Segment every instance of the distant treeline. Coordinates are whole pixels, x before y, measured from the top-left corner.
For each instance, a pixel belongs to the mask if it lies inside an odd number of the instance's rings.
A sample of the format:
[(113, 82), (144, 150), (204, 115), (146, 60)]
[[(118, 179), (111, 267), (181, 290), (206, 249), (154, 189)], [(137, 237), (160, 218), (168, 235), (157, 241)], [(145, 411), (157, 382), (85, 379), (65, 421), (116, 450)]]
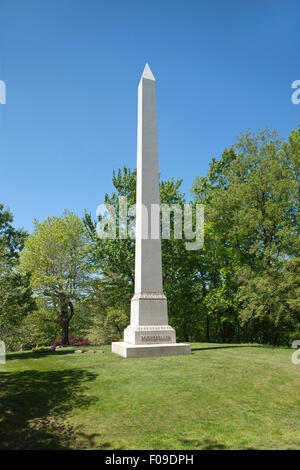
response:
[[(186, 250), (184, 239), (175, 239), (171, 230), (171, 238), (162, 240), (164, 294), (168, 297), (169, 321), (176, 330), (178, 340), (208, 342), (252, 342), (276, 345), (290, 345), (293, 339), (300, 339), (300, 249), (299, 224), (300, 168), (300, 127), (285, 140), (267, 129), (257, 134), (247, 132), (230, 148), (225, 150), (220, 159), (213, 158), (206, 176), (196, 176), (192, 187), (193, 205), (203, 204), (205, 209), (204, 244), (202, 250)], [(132, 238), (99, 239), (96, 234), (96, 221), (87, 213), (82, 221), (74, 214), (65, 212), (62, 217), (52, 217), (41, 223), (36, 222), (34, 232), (29, 235), (13, 227), (11, 213), (0, 205), (0, 336), (10, 349), (48, 344), (60, 335), (67, 345), (69, 332), (77, 336), (86, 336), (93, 342), (107, 343), (121, 338), (123, 330), (129, 323), (131, 298), (134, 287), (134, 242)], [(113, 174), (114, 193), (105, 195), (105, 202), (114, 206), (118, 215), (119, 196), (127, 197), (128, 205), (135, 204), (136, 172), (125, 167)], [(180, 189), (181, 181), (171, 179), (160, 183), (161, 204), (183, 204), (187, 201)], [(128, 221), (132, 222), (133, 216), (128, 214)], [(171, 213), (171, 228), (174, 221)]]

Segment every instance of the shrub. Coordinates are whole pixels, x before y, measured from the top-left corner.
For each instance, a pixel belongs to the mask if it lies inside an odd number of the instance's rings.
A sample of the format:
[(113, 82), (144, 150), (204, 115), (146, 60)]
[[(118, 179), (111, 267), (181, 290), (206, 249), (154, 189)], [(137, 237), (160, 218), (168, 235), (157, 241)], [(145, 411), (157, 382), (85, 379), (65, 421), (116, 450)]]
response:
[(288, 346), (291, 346), (292, 342), (296, 340), (300, 340), (300, 331), (295, 331), (297, 332), (290, 333), (289, 338), (289, 342)]
[[(90, 341), (81, 337), (74, 337), (71, 335), (69, 335), (69, 344), (73, 346), (86, 346), (90, 345)], [(60, 337), (51, 343), (51, 346), (57, 347), (62, 345), (62, 338)]]
[(33, 352), (38, 353), (44, 353), (49, 352), (51, 351), (49, 347), (41, 346), (40, 347), (36, 347), (32, 349)]

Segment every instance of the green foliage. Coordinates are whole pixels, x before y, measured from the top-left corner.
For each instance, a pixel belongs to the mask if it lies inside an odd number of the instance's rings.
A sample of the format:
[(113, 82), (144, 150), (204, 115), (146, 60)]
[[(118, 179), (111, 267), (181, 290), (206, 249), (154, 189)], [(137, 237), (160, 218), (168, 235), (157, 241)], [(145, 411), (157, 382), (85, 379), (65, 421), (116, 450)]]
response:
[(20, 251), (23, 247), (27, 234), (24, 230), (18, 230), (13, 227), (13, 216), (9, 209), (4, 208), (3, 204), (0, 204), (0, 237), (1, 255), (8, 263), (12, 264), (18, 257)]
[(31, 283), (37, 293), (46, 295), (51, 298), (53, 302), (63, 294), (71, 298), (75, 298), (80, 297), (82, 290), (86, 288), (88, 278), (87, 274), (90, 268), (88, 256), (89, 249), (81, 220), (74, 214), (66, 212), (62, 217), (48, 217), (45, 222), (39, 223), (36, 219), (34, 222), (34, 231), (27, 239), (23, 250), (21, 254), (21, 265), (23, 269), (32, 273), (31, 279)]
[(298, 257), (299, 253), (299, 198), (300, 130), (293, 131), (287, 142), (283, 142), (274, 131), (266, 129), (257, 135), (248, 132), (240, 137), (235, 146), (224, 152), (220, 161), (212, 160), (207, 177), (196, 178), (193, 190), (196, 200), (205, 203), (206, 215), (206, 226), (204, 255), (208, 265), (205, 289), (205, 305), (216, 329), (216, 334), (223, 340), (222, 325), (226, 321), (231, 323), (231, 329), (239, 336), (243, 325), (244, 339), (254, 341), (276, 344), (288, 343), (289, 332), (299, 324), (299, 290), (300, 278)]
[(34, 231), (27, 239), (21, 255), (21, 267), (23, 272), (30, 272), (31, 276), (30, 281), (33, 288), (38, 296), (47, 298), (50, 304), (56, 313), (56, 320), (62, 331), (63, 344), (67, 346), (69, 324), (75, 313), (75, 302), (80, 300), (87, 295), (92, 267), (89, 248), (85, 231), (81, 220), (74, 214), (65, 211), (63, 217), (49, 217), (42, 223), (34, 221)]
[[(224, 151), (220, 160), (212, 159), (207, 175), (196, 178), (192, 189), (194, 196), (193, 204), (200, 203), (205, 205), (205, 237), (203, 250), (185, 250), (185, 240), (175, 240), (171, 229), (171, 239), (162, 239), (163, 281), (164, 291), (167, 296), (170, 322), (175, 328), (179, 340), (234, 341), (254, 341), (276, 344), (288, 344), (291, 332), (300, 326), (299, 292), (300, 287), (299, 258), (299, 193), (300, 129), (293, 131), (286, 142), (279, 138), (276, 132), (266, 129), (256, 135), (250, 132), (240, 136), (235, 145)], [(107, 331), (112, 328), (107, 338), (118, 336), (118, 332), (108, 314), (109, 307), (123, 312), (129, 321), (129, 307), (134, 285), (134, 242), (131, 238), (108, 240), (99, 240), (95, 235), (96, 224), (87, 213), (84, 220), (93, 247), (94, 261), (101, 271), (102, 277), (94, 286), (98, 291), (98, 304), (102, 308), (97, 320)], [(111, 196), (105, 195), (105, 201), (115, 207), (118, 215), (119, 196), (127, 196), (130, 206), (135, 200), (136, 173), (125, 168), (112, 176), (115, 190)], [(161, 204), (182, 204), (186, 201), (180, 190), (181, 181), (170, 180), (160, 183)], [(120, 228), (117, 218), (117, 235)], [(132, 217), (128, 215), (128, 222), (132, 222)]]
[[(119, 215), (119, 197), (126, 196), (128, 201), (128, 207), (135, 203), (136, 189), (136, 171), (131, 171), (125, 167), (122, 172), (118, 171), (117, 176), (113, 173), (113, 182), (115, 190), (111, 196), (105, 194), (105, 203), (111, 204), (115, 208), (117, 216), (117, 237), (113, 239), (99, 239), (96, 235), (96, 224), (89, 214), (85, 214), (84, 222), (92, 244), (94, 260), (102, 275), (101, 279), (93, 283), (94, 294), (97, 299), (98, 311), (95, 329), (103, 342), (121, 338), (125, 326), (129, 323), (130, 311), (130, 302), (134, 289), (134, 272), (135, 242), (129, 235), (124, 240), (118, 237), (120, 226)], [(197, 272), (194, 256), (189, 251), (185, 250), (185, 240), (175, 240), (173, 235), (173, 213), (171, 219), (171, 239), (162, 239), (163, 278), (164, 290), (168, 298), (170, 323), (176, 328), (179, 337), (188, 339), (191, 331), (196, 332), (197, 306), (198, 293), (191, 288)], [(185, 200), (180, 188), (181, 180), (176, 181), (172, 179), (160, 183), (160, 199), (162, 204), (183, 204)], [(127, 223), (132, 223), (134, 216), (128, 214)]]
[(49, 353), (50, 351), (49, 347), (41, 346), (37, 347), (36, 347), (31, 350), (35, 353)]
[(36, 344), (46, 346), (50, 345), (52, 341), (60, 335), (60, 328), (57, 322), (56, 314), (53, 308), (46, 298), (43, 297), (35, 298), (37, 310), (31, 313), (25, 317), (19, 327), (15, 340), (15, 349), (23, 348), (23, 350), (32, 349)]
[[(240, 136), (235, 144), (224, 151), (220, 159), (213, 158), (206, 176), (196, 176), (192, 190), (194, 206), (199, 203), (205, 205), (205, 236), (203, 250), (186, 250), (186, 239), (174, 239), (174, 213), (170, 219), (170, 239), (162, 239), (163, 288), (168, 300), (169, 323), (176, 329), (178, 341), (253, 342), (290, 345), (292, 339), (300, 330), (300, 222), (300, 128), (292, 131), (287, 140), (280, 139), (276, 132), (266, 129), (256, 134), (248, 132)], [(83, 222), (74, 214), (66, 212), (62, 217), (50, 217), (41, 224), (36, 221), (33, 233), (28, 237), (24, 231), (14, 230), (11, 213), (0, 204), (0, 336), (5, 338), (8, 348), (31, 347), (37, 344), (48, 345), (61, 332), (64, 345), (68, 343), (68, 328), (77, 336), (88, 336), (93, 343), (108, 343), (121, 338), (130, 317), (130, 301), (134, 291), (135, 241), (129, 234), (125, 235), (122, 221), (118, 218), (120, 197), (126, 197), (128, 206), (135, 205), (136, 187), (136, 172), (125, 167), (113, 175), (114, 192), (105, 195), (105, 202), (114, 207), (116, 214), (116, 239), (99, 239), (96, 235), (96, 222), (86, 213)], [(160, 204), (185, 204), (185, 196), (181, 191), (181, 181), (172, 179), (160, 183)], [(127, 214), (127, 224), (134, 223), (134, 214)]]
[(10, 211), (0, 204), (0, 338), (4, 340), (8, 350), (16, 347), (19, 328), (23, 320), (30, 312), (34, 311), (36, 307), (30, 286), (28, 273), (21, 274), (18, 270), (19, 252), (22, 247), (27, 235), (23, 230), (17, 230), (12, 226), (13, 217)]
[(111, 307), (107, 307), (105, 311), (99, 312), (95, 315), (93, 324), (88, 332), (87, 336), (91, 344), (109, 344), (113, 341), (119, 341), (123, 337), (123, 333), (124, 329), (128, 326), (129, 320), (128, 314), (120, 309), (115, 308)]

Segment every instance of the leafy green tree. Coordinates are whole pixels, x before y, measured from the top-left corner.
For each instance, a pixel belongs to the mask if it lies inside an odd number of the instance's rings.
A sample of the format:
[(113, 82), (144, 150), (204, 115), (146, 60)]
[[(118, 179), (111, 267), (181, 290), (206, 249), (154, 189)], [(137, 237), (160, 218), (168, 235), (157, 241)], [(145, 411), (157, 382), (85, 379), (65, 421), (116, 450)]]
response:
[[(205, 205), (205, 237), (203, 250), (190, 251), (185, 249), (185, 240), (162, 239), (163, 277), (163, 289), (168, 298), (170, 324), (176, 328), (179, 339), (230, 342), (248, 341), (278, 344), (289, 344), (290, 335), (299, 330), (299, 193), (300, 130), (293, 131), (287, 140), (280, 139), (276, 132), (266, 129), (256, 135), (250, 132), (240, 136), (235, 145), (224, 151), (220, 160), (212, 159), (207, 175), (196, 178), (193, 186), (194, 204), (200, 203)], [(100, 268), (101, 276), (94, 284), (94, 296), (102, 310), (97, 321), (112, 331), (107, 336), (117, 335), (118, 331), (108, 313), (110, 308), (125, 315), (129, 320), (130, 304), (134, 283), (134, 241), (129, 237), (119, 240), (120, 220), (116, 221), (117, 238), (99, 240), (96, 236), (96, 223), (87, 213), (84, 220), (93, 248), (94, 262)], [(111, 196), (105, 195), (105, 202), (113, 205), (118, 213), (119, 196), (126, 196), (130, 205), (135, 203), (136, 173), (125, 168), (112, 176), (115, 190)], [(180, 189), (180, 181), (171, 180), (160, 183), (161, 204), (183, 204), (186, 200)], [(173, 214), (169, 225), (173, 226), (174, 220)], [(127, 221), (133, 221), (130, 214)]]
[(56, 321), (56, 315), (54, 310), (49, 303), (48, 299), (44, 297), (39, 298), (35, 298), (36, 306), (36, 310), (27, 315), (19, 326), (15, 338), (16, 347), (26, 349), (31, 349), (37, 346), (48, 346), (54, 339), (58, 337), (60, 330), (58, 323)]
[[(115, 189), (111, 196), (105, 193), (104, 203), (113, 206), (116, 212), (116, 239), (106, 238), (101, 239), (96, 236), (96, 222), (92, 219), (90, 214), (86, 213), (84, 219), (84, 223), (92, 245), (92, 250), (94, 262), (99, 268), (101, 274), (101, 288), (105, 285), (106, 295), (108, 296), (111, 307), (119, 307), (122, 302), (130, 301), (134, 287), (134, 251), (135, 241), (129, 235), (122, 239), (119, 238), (119, 197), (127, 197), (128, 207), (135, 204), (136, 171), (132, 171), (125, 166), (122, 173), (120, 169), (117, 174), (113, 173), (112, 181)], [(128, 224), (134, 220), (134, 215), (128, 215)], [(98, 282), (96, 285), (100, 286)]]
[(22, 248), (27, 235), (25, 231), (13, 228), (13, 217), (10, 211), (0, 204), (0, 335), (1, 339), (5, 341), (7, 349), (11, 349), (15, 347), (17, 341), (18, 329), (23, 319), (36, 308), (29, 282), (29, 276), (27, 272), (23, 275), (18, 272), (19, 253)]
[(13, 265), (14, 261), (18, 259), (19, 253), (23, 246), (28, 234), (23, 230), (18, 230), (14, 228), (13, 224), (13, 216), (10, 210), (5, 208), (3, 204), (0, 204), (0, 237), (1, 253), (2, 259), (5, 258), (7, 262)]
[[(196, 200), (206, 203), (206, 240), (204, 254), (207, 260), (209, 273), (205, 301), (209, 312), (213, 313), (218, 335), (222, 341), (222, 327), (228, 320), (238, 328), (237, 319), (243, 325), (245, 341), (249, 339), (277, 344), (287, 341), (285, 333), (295, 327), (294, 295), (295, 289), (288, 266), (299, 253), (299, 129), (292, 132), (287, 142), (283, 142), (274, 131), (266, 129), (257, 135), (249, 132), (241, 136), (235, 146), (224, 152), (220, 161), (213, 160), (207, 176), (196, 179), (193, 189)], [(216, 252), (212, 254), (212, 247), (216, 247)], [(300, 285), (298, 274), (296, 284)], [(231, 319), (227, 316), (231, 310)]]
[(37, 296), (47, 298), (55, 313), (55, 321), (61, 327), (63, 345), (68, 345), (69, 324), (75, 313), (75, 303), (87, 295), (92, 268), (88, 242), (82, 221), (73, 213), (65, 212), (62, 217), (49, 217), (42, 223), (34, 221), (34, 231), (27, 239), (21, 255), (21, 267), (23, 271), (31, 273), (30, 282)]
[[(124, 167), (123, 171), (119, 170), (117, 174), (113, 173), (113, 183), (115, 190), (111, 196), (105, 194), (105, 202), (113, 206), (116, 211), (116, 239), (99, 239), (96, 235), (96, 222), (92, 220), (90, 214), (85, 215), (84, 222), (92, 243), (95, 263), (100, 268), (101, 278), (94, 285), (97, 292), (97, 305), (102, 305), (99, 315), (103, 319), (99, 322), (108, 330), (108, 323), (112, 329), (110, 335), (121, 336), (125, 323), (125, 316), (129, 324), (130, 312), (130, 301), (134, 291), (134, 274), (135, 240), (129, 236), (123, 239), (119, 239), (120, 221), (118, 217), (119, 211), (119, 197), (127, 197), (128, 207), (135, 204), (136, 192), (136, 172)], [(185, 250), (185, 239), (174, 239), (173, 226), (174, 215), (171, 213), (171, 239), (162, 239), (163, 284), (164, 290), (168, 298), (168, 303), (170, 323), (176, 328), (179, 338), (187, 339), (195, 337), (197, 328), (194, 324), (198, 314), (197, 303), (198, 296), (196, 290), (192, 288), (193, 280), (197, 275), (195, 271), (194, 252)], [(181, 180), (177, 181), (173, 179), (160, 183), (160, 199), (162, 204), (178, 204), (182, 205), (185, 201), (184, 196), (180, 190)], [(134, 215), (128, 214), (126, 223), (131, 224), (134, 219)]]

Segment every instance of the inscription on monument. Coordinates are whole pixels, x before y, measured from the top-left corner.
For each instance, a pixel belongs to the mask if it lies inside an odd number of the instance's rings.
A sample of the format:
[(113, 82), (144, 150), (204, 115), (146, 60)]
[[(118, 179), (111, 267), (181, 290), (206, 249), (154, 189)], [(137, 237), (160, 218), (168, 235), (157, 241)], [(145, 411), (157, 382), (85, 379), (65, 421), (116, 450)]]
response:
[(151, 343), (155, 342), (160, 341), (170, 342), (171, 340), (171, 336), (167, 335), (142, 335), (141, 337), (141, 341), (144, 342), (149, 342)]

